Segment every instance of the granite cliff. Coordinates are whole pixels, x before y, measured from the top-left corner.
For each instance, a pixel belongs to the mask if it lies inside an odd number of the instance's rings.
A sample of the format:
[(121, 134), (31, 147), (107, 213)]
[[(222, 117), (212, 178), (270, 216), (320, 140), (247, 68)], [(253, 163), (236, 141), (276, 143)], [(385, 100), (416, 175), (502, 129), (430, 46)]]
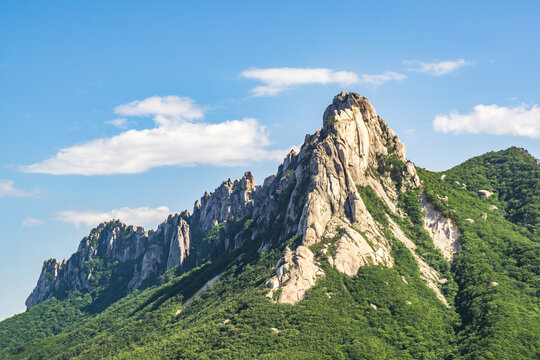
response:
[[(399, 195), (410, 189), (417, 189), (421, 186), (414, 165), (406, 159), (405, 148), (396, 135), (375, 111), (367, 99), (354, 93), (340, 93), (324, 112), (322, 129), (306, 137), (299, 152), (291, 151), (279, 167), (277, 173), (266, 178), (262, 185), (255, 185), (253, 176), (249, 171), (239, 180), (223, 182), (214, 192), (205, 194), (194, 206), (193, 210), (171, 215), (154, 230), (146, 231), (142, 228), (113, 221), (101, 224), (82, 240), (76, 253), (61, 262), (55, 259), (45, 261), (38, 283), (26, 302), (28, 308), (52, 297), (62, 298), (71, 291), (92, 291), (98, 288), (113, 289), (121, 296), (142, 287), (147, 281), (172, 269), (180, 273), (227, 254), (240, 256), (248, 248), (261, 252), (280, 245), (284, 246), (283, 256), (276, 265), (275, 276), (267, 281), (270, 300), (294, 304), (303, 298), (305, 293), (321, 277), (326, 276), (320, 262), (325, 261), (344, 274), (355, 275), (361, 266), (380, 264), (393, 267), (392, 244), (379, 219), (374, 219), (358, 191), (369, 186), (395, 215), (403, 218), (408, 216), (398, 205)], [(453, 252), (459, 250), (459, 234), (453, 222), (434, 210), (422, 199), (427, 214), (425, 226), (447, 258), (451, 261)], [(390, 218), (391, 236), (404, 244), (418, 262), (422, 278), (442, 302), (448, 305), (438, 286), (442, 276), (415, 252), (416, 246)]]

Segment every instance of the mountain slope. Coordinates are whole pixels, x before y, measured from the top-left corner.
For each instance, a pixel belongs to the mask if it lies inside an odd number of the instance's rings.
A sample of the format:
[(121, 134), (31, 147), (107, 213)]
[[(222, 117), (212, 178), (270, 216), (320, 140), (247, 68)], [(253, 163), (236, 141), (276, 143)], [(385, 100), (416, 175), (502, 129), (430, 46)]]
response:
[[(184, 298), (190, 297), (196, 286), (190, 290), (186, 285), (198, 280), (199, 285), (219, 271), (208, 265), (191, 273), (122, 300), (78, 329), (28, 346), (14, 358), (24, 358), (30, 354), (37, 358), (52, 358), (61, 353), (64, 359), (75, 355), (89, 359), (102, 357), (133, 358), (227, 358), (231, 359), (270, 358), (350, 358), (361, 353), (371, 358), (380, 358), (380, 352), (391, 357), (416, 358), (428, 354), (437, 359), (450, 354), (453, 335), (452, 325), (455, 319), (418, 277), (416, 273), (378, 266), (362, 268), (358, 276), (352, 278), (327, 267), (327, 276), (319, 281), (304, 300), (293, 306), (286, 304), (274, 304), (263, 297), (266, 292), (265, 280), (274, 273), (272, 269), (281, 252), (277, 249), (262, 254), (230, 268), (211, 289), (177, 315)], [(414, 260), (404, 251), (404, 264), (414, 264)], [(408, 279), (408, 285), (401, 279), (402, 274)]]
[[(533, 358), (539, 355), (540, 313), (539, 303), (540, 287), (540, 239), (536, 233), (538, 214), (534, 200), (540, 188), (539, 165), (527, 153), (519, 149), (512, 148), (496, 153), (490, 153), (474, 158), (443, 173), (419, 172), (427, 197), (437, 209), (455, 220), (462, 232), (460, 238), (463, 249), (456, 254), (452, 271), (459, 288), (455, 301), (456, 309), (462, 320), (462, 325), (458, 331), (461, 352), (467, 358)], [(519, 184), (528, 184), (528, 192), (518, 193), (522, 201), (516, 202), (515, 190), (520, 188)], [(525, 169), (502, 178), (500, 168)], [(514, 215), (518, 212), (531, 212), (530, 218), (522, 218), (516, 221)], [(497, 192), (487, 197), (477, 190), (492, 190)], [(518, 226), (514, 221), (525, 226)]]
[[(147, 232), (143, 229), (114, 222), (100, 225), (81, 241), (78, 251), (67, 261), (47, 260), (37, 285), (26, 303), (29, 308), (51, 297), (65, 298), (73, 290), (90, 291), (103, 307), (144, 284), (176, 265), (182, 271), (187, 271), (224, 253), (231, 254), (247, 242), (261, 250), (269, 249), (292, 236), (298, 236), (301, 246), (297, 248), (288, 248), (276, 277), (272, 282), (272, 292), (280, 291), (279, 301), (293, 303), (302, 299), (304, 294), (324, 272), (313, 260), (313, 255), (308, 247), (342, 228), (333, 262), (337, 269), (350, 275), (355, 274), (360, 266), (380, 263), (391, 266), (390, 245), (363, 204), (356, 186), (371, 186), (391, 209), (395, 209), (399, 192), (419, 185), (414, 165), (406, 160), (404, 147), (395, 134), (377, 114), (368, 100), (354, 93), (337, 95), (323, 116), (323, 129), (307, 137), (298, 155), (292, 150), (276, 174), (267, 178), (262, 186), (255, 186), (251, 172), (235, 182), (226, 181), (212, 193), (207, 193), (196, 203), (192, 214), (187, 211), (170, 217), (155, 230)], [(297, 262), (299, 269), (292, 267), (292, 262)]]
[[(539, 329), (538, 282), (540, 250), (536, 233), (538, 213), (534, 199), (539, 183), (537, 162), (518, 148), (481, 156), (440, 174), (417, 168), (406, 160), (404, 146), (363, 96), (342, 93), (335, 97), (323, 116), (323, 129), (308, 137), (298, 154), (291, 152), (275, 174), (267, 178), (262, 186), (254, 186), (251, 173), (234, 182), (229, 180), (195, 204), (194, 211), (171, 216), (154, 231), (146, 231), (114, 221), (100, 225), (81, 241), (78, 252), (66, 261), (48, 260), (28, 303), (30, 310), (0, 323), (0, 357), (41, 359), (94, 358), (184, 358), (188, 359), (227, 358), (369, 359), (402, 358), (528, 359), (538, 356)], [(500, 168), (509, 168), (520, 176), (501, 175)], [(515, 214), (533, 214), (522, 218)]]
[(536, 159), (522, 149), (513, 147), (502, 151), (488, 153), (481, 156), (475, 157), (448, 171), (448, 181), (455, 181), (454, 177), (460, 177), (460, 181), (467, 184), (467, 188), (474, 191), (484, 189), (494, 192), (494, 197), (501, 199), (500, 203), (505, 211), (506, 218), (518, 225), (524, 227), (536, 236), (540, 236), (540, 187), (538, 181), (540, 177), (540, 168)]

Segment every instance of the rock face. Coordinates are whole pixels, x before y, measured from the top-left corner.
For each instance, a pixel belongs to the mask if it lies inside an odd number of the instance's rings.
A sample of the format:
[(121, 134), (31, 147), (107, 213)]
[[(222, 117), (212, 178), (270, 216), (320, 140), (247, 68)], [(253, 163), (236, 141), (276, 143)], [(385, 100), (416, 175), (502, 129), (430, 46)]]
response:
[(106, 267), (113, 271), (111, 282), (118, 282), (117, 286), (124, 288), (125, 293), (130, 292), (140, 287), (146, 280), (178, 266), (180, 271), (187, 271), (196, 266), (209, 257), (209, 251), (201, 250), (199, 244), (203, 239), (202, 235), (217, 224), (243, 216), (253, 209), (254, 178), (248, 171), (242, 179), (232, 182), (228, 180), (222, 183), (214, 193), (207, 193), (195, 204), (193, 214), (186, 211), (170, 216), (154, 230), (146, 231), (141, 227), (129, 226), (114, 220), (101, 224), (82, 240), (76, 253), (61, 263), (54, 259), (45, 261), (38, 284), (26, 301), (28, 309), (53, 296), (63, 298), (71, 290), (91, 291), (101, 284), (97, 283), (96, 274)]
[(455, 253), (460, 250), (461, 246), (459, 239), (459, 231), (457, 226), (453, 220), (444, 217), (440, 212), (436, 211), (432, 205), (428, 202), (423, 192), (420, 197), (420, 203), (424, 213), (424, 227), (432, 237), (434, 244), (443, 254), (446, 260), (452, 262)]
[(488, 198), (493, 195), (493, 192), (487, 191), (489, 190), (482, 189), (480, 190), (477, 191), (477, 192), (480, 196)]
[[(314, 255), (307, 247), (300, 245), (294, 252), (287, 246), (284, 257), (278, 263), (276, 269), (276, 279), (271, 279), (270, 282), (273, 286), (268, 295), (269, 299), (273, 297), (273, 293), (279, 286), (283, 287), (279, 301), (293, 304), (302, 299), (306, 291), (314, 285), (318, 277), (324, 274), (320, 268), (315, 264)], [(284, 286), (285, 283), (289, 286)]]
[[(146, 232), (140, 227), (128, 226), (117, 221), (101, 224), (82, 240), (77, 252), (61, 263), (53, 259), (45, 261), (38, 284), (26, 302), (29, 308), (53, 296), (61, 298), (72, 290), (93, 291), (104, 286), (102, 273), (104, 268), (111, 274), (106, 285), (120, 287), (126, 293), (143, 286), (150, 279), (171, 270), (183, 273), (209, 260), (239, 255), (248, 248), (262, 251), (286, 244), (282, 259), (276, 264), (276, 275), (268, 281), (268, 297), (276, 301), (293, 304), (302, 299), (307, 291), (324, 274), (315, 245), (324, 242), (329, 264), (347, 275), (355, 275), (360, 267), (377, 264), (392, 266), (391, 241), (385, 237), (385, 230), (370, 214), (359, 193), (359, 187), (371, 187), (393, 213), (404, 215), (396, 206), (400, 192), (421, 186), (414, 165), (406, 160), (404, 146), (383, 119), (379, 117), (367, 99), (354, 93), (340, 93), (323, 114), (323, 128), (311, 135), (307, 135), (299, 153), (291, 151), (279, 167), (277, 173), (266, 178), (262, 185), (256, 186), (252, 174), (248, 172), (239, 180), (223, 182), (214, 192), (205, 194), (195, 205), (192, 213), (186, 211), (168, 217), (157, 229)], [(415, 255), (422, 268), (425, 282), (437, 292), (438, 274)], [(439, 238), (444, 229), (431, 235)], [(456, 240), (457, 232), (451, 232), (451, 239)], [(414, 254), (415, 246), (408, 246)]]
[(55, 259), (48, 259), (43, 263), (42, 271), (37, 284), (35, 288), (29, 297), (26, 301), (26, 304), (28, 308), (41, 302), (49, 298), (49, 294), (53, 288), (54, 289), (59, 270), (63, 268), (66, 262), (60, 263)]
[[(77, 252), (61, 263), (54, 259), (45, 260), (40, 278), (36, 287), (26, 301), (27, 307), (31, 307), (53, 296), (63, 298), (66, 292), (75, 290), (92, 291), (97, 285), (95, 276), (104, 266), (104, 262), (110, 264), (122, 264), (125, 270), (118, 280), (122, 280), (122, 284), (129, 292), (140, 286), (144, 280), (156, 273), (165, 270), (168, 265), (167, 258), (174, 258), (174, 251), (170, 251), (185, 227), (185, 222), (190, 216), (187, 212), (181, 214), (172, 215), (159, 226), (157, 230), (147, 232), (141, 227), (129, 226), (114, 220), (100, 225), (81, 241)], [(177, 262), (183, 256), (179, 249)]]
[[(395, 210), (399, 191), (420, 185), (413, 164), (406, 160), (404, 147), (396, 135), (377, 114), (367, 99), (356, 94), (340, 93), (326, 110), (323, 117), (323, 129), (306, 138), (305, 142), (296, 158), (296, 186), (292, 193), (302, 196), (300, 206), (292, 207), (288, 217), (302, 209), (295, 233), (302, 236), (302, 246), (295, 251), (288, 249), (283, 259), (284, 264), (276, 267), (276, 277), (269, 281), (280, 284), (270, 290), (268, 297), (273, 298), (275, 293), (280, 290), (279, 302), (294, 303), (302, 298), (306, 290), (313, 285), (318, 276), (324, 276), (323, 272), (305, 249), (315, 244), (329, 234), (340, 234), (335, 242), (336, 252), (331, 262), (340, 271), (354, 276), (361, 266), (380, 264), (392, 266), (391, 247), (364, 204), (357, 190), (357, 186), (370, 186), (391, 209)], [(382, 170), (389, 158), (403, 165), (401, 171), (393, 177)], [(287, 276), (282, 276), (285, 268)]]

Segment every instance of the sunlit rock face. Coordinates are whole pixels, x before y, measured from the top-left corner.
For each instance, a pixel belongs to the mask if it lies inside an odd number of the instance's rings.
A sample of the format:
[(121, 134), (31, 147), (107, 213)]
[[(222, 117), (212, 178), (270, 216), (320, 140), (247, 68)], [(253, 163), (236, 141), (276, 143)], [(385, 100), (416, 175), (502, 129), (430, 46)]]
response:
[[(109, 266), (111, 270), (110, 283), (118, 284), (127, 293), (143, 286), (149, 279), (173, 270), (180, 274), (204, 263), (240, 253), (248, 248), (261, 252), (278, 246), (284, 248), (283, 257), (276, 265), (276, 275), (267, 282), (270, 289), (267, 296), (274, 301), (293, 304), (303, 299), (306, 291), (325, 275), (319, 257), (310, 249), (322, 242), (329, 264), (339, 271), (354, 276), (362, 266), (380, 264), (391, 267), (394, 261), (391, 255), (391, 241), (386, 238), (382, 227), (369, 213), (358, 191), (358, 187), (370, 187), (392, 211), (398, 213), (397, 203), (400, 192), (420, 186), (414, 165), (406, 160), (404, 146), (383, 119), (379, 117), (367, 99), (355, 93), (340, 93), (324, 111), (322, 129), (306, 137), (299, 152), (291, 151), (279, 167), (277, 173), (266, 178), (262, 185), (255, 185), (253, 175), (248, 171), (241, 179), (224, 181), (214, 192), (207, 192), (195, 203), (193, 211), (171, 215), (155, 230), (148, 231), (116, 221), (101, 224), (82, 240), (77, 252), (61, 263), (53, 259), (45, 262), (38, 284), (26, 302), (27, 306), (31, 307), (53, 296), (61, 297), (71, 290), (92, 291), (96, 286), (96, 275), (103, 266)], [(426, 264), (424, 280), (436, 283), (438, 276)], [(398, 241), (411, 241), (399, 234)]]
[[(361, 266), (380, 264), (393, 266), (390, 243), (383, 235), (378, 224), (374, 221), (358, 193), (357, 186), (370, 186), (391, 209), (395, 211), (399, 193), (410, 187), (418, 187), (420, 183), (413, 164), (406, 160), (404, 146), (383, 119), (379, 117), (367, 99), (354, 93), (341, 93), (334, 98), (333, 102), (324, 112), (322, 130), (306, 137), (305, 142), (295, 160), (296, 191), (301, 194), (301, 218), (290, 223), (297, 224), (297, 234), (303, 237), (302, 245), (295, 252), (288, 248), (281, 264), (276, 270), (276, 277), (270, 280), (272, 287), (267, 297), (274, 298), (274, 293), (280, 293), (279, 302), (294, 303), (302, 298), (308, 288), (313, 285), (317, 277), (325, 275), (312, 256), (307, 256), (305, 249), (327, 238), (335, 238), (336, 253), (330, 260), (335, 269), (350, 275), (356, 274)], [(402, 172), (393, 177), (381, 175), (385, 173), (382, 169), (389, 158), (404, 164)], [(289, 210), (289, 219), (293, 220), (300, 207)]]
[(424, 228), (428, 231), (434, 242), (434, 245), (440, 250), (447, 261), (452, 262), (454, 257), (454, 254), (462, 248), (459, 239), (459, 231), (455, 222), (451, 219), (445, 217), (432, 206), (427, 200), (423, 193), (420, 197), (420, 203), (424, 213)]

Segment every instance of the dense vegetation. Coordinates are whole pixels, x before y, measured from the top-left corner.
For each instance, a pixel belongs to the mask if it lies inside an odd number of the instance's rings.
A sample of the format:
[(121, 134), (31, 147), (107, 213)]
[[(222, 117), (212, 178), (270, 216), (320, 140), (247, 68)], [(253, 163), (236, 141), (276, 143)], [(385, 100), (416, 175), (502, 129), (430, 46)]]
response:
[(48, 300), (30, 309), (26, 312), (5, 320), (0, 325), (0, 349), (5, 349), (32, 340), (40, 339), (54, 335), (78, 325), (83, 320), (89, 316), (82, 310), (91, 303), (91, 298), (90, 294), (82, 294), (76, 291), (71, 294), (68, 299), (64, 301), (60, 301), (54, 298)]
[(390, 230), (389, 217), (398, 224), (407, 237), (413, 241), (417, 247), (416, 252), (430, 265), (441, 274), (447, 281), (441, 287), (448, 301), (452, 304), (457, 288), (450, 270), (450, 265), (444, 258), (440, 250), (436, 248), (428, 232), (424, 229), (423, 224), (424, 216), (419, 201), (419, 195), (420, 189), (410, 190), (400, 195), (399, 204), (401, 208), (406, 211), (407, 216), (403, 218), (392, 212), (382, 199), (380, 199), (373, 189), (369, 187), (362, 187), (358, 186), (358, 191), (370, 213), (376, 221), (380, 224), (385, 235), (389, 239), (395, 239)]
[[(260, 253), (246, 244), (238, 253), (203, 265), (179, 277), (174, 268), (145, 287), (98, 311), (91, 304), (96, 301), (88, 294), (72, 293), (65, 302), (51, 299), (22, 314), (0, 322), (0, 359), (88, 359), (105, 358), (128, 359), (468, 359), (531, 359), (540, 357), (540, 311), (539, 306), (540, 246), (538, 236), (538, 189), (540, 178), (535, 160), (518, 148), (474, 158), (441, 174), (418, 169), (425, 195), (434, 206), (457, 223), (461, 233), (462, 250), (457, 253), (451, 267), (436, 248), (423, 227), (423, 215), (419, 202), (420, 189), (401, 194), (398, 205), (408, 215), (403, 218), (393, 214), (370, 187), (357, 188), (368, 209), (391, 242), (395, 267), (374, 266), (361, 268), (356, 276), (350, 277), (338, 272), (322, 261), (326, 275), (307, 294), (305, 299), (294, 306), (274, 303), (266, 299), (266, 280), (273, 275), (275, 265), (286, 244), (298, 244), (298, 238), (293, 238), (268, 251)], [(449, 280), (442, 289), (453, 308), (446, 308), (420, 278), (419, 270), (409, 250), (393, 238), (388, 230), (390, 217), (417, 246), (417, 253)], [(216, 227), (203, 237), (210, 245), (222, 231), (249, 231), (252, 219), (241, 219), (230, 227)], [(181, 305), (208, 281), (218, 275), (223, 275), (209, 290), (186, 306)], [(486, 199), (476, 193), (480, 189), (493, 190), (496, 194)], [(500, 175), (508, 167), (512, 174)], [(316, 254), (321, 246), (311, 248)]]
[(481, 189), (485, 189), (495, 192), (493, 202), (500, 206), (505, 212), (505, 218), (527, 229), (536, 236), (540, 236), (540, 166), (535, 158), (522, 149), (513, 147), (506, 150), (495, 152), (491, 152), (473, 158), (444, 173), (448, 176), (446, 180), (452, 183), (456, 181), (466, 184), (468, 190), (473, 192)]
[[(218, 283), (177, 315), (183, 301), (207, 280), (216, 275), (219, 267), (208, 264), (181, 277), (163, 278), (164, 283), (131, 295), (121, 300), (77, 329), (46, 339), (25, 345), (22, 351), (11, 351), (10, 355), (15, 358), (48, 359), (58, 356), (62, 359), (78, 356), (89, 359), (111, 356), (122, 359), (178, 358), (185, 359), (264, 359), (291, 358), (318, 359), (322, 358), (345, 359), (425, 358), (440, 359), (451, 354), (455, 338), (452, 327), (455, 317), (433, 295), (418, 278), (416, 265), (407, 251), (396, 254), (397, 264), (404, 263), (402, 268), (389, 269), (382, 266), (363, 268), (357, 276), (351, 278), (327, 267), (327, 276), (311, 290), (305, 300), (295, 306), (272, 303), (263, 296), (266, 292), (265, 281), (271, 274), (281, 251), (276, 249), (231, 266)], [(409, 280), (409, 286), (402, 281), (401, 274)]]
[[(462, 250), (456, 254), (452, 271), (460, 289), (455, 298), (456, 310), (463, 321), (458, 333), (460, 354), (467, 359), (528, 359), (540, 357), (540, 308), (538, 299), (540, 294), (540, 247), (538, 231), (540, 176), (537, 161), (521, 149), (511, 148), (504, 151), (486, 154), (472, 159), (443, 173), (433, 173), (419, 169), (427, 197), (439, 210), (456, 221), (461, 231)], [(477, 194), (479, 188), (497, 192), (492, 196), (486, 199)], [(518, 212), (530, 216), (515, 219)], [(514, 169), (501, 177), (503, 169)], [(447, 195), (449, 200), (440, 200)], [(482, 214), (487, 215), (487, 219), (482, 218)], [(441, 180), (442, 175), (446, 175), (445, 179)]]

